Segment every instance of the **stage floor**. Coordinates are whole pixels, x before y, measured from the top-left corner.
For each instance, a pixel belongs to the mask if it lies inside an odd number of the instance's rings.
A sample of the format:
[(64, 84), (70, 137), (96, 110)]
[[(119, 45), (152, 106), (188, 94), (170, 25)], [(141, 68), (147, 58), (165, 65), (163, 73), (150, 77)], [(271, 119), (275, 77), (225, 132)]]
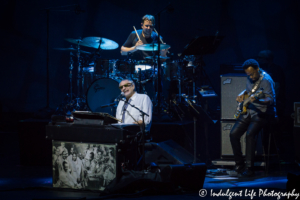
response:
[[(100, 195), (99, 192), (83, 191), (74, 191), (63, 189), (56, 189), (52, 188), (52, 168), (49, 166), (24, 166), (20, 165), (18, 133), (14, 132), (6, 131), (1, 131), (0, 133), (2, 137), (0, 148), (0, 158), (1, 162), (0, 169), (0, 199), (3, 200), (10, 199), (8, 200), (20, 199), (24, 200), (35, 199), (100, 199), (105, 197)], [(268, 189), (269, 191), (273, 190), (279, 192), (286, 192), (287, 172), (299, 173), (299, 166), (295, 164), (283, 164), (280, 171), (275, 167), (276, 170), (271, 170), (267, 177), (262, 167), (256, 173), (257, 176), (253, 178), (243, 179), (234, 177), (230, 177), (225, 175), (221, 176), (215, 176), (208, 173), (205, 179), (203, 188), (207, 190), (207, 194), (206, 199), (215, 199), (215, 197), (211, 197), (210, 194), (220, 192), (221, 188), (224, 193), (228, 189), (232, 192), (239, 193), (242, 189), (242, 193), (254, 191), (258, 193), (258, 189)], [(110, 199), (127, 199), (130, 197), (137, 197), (140, 199), (170, 199), (174, 200), (185, 199), (199, 199), (199, 191), (194, 192), (182, 192), (178, 194), (160, 195), (143, 195), (143, 193), (136, 195), (110, 196)], [(251, 199), (250, 196), (243, 196), (235, 199)], [(221, 199), (229, 199), (229, 196), (222, 196)], [(255, 197), (252, 199), (261, 199), (261, 197)], [(212, 168), (208, 168), (208, 170), (213, 170)], [(272, 197), (271, 199), (276, 199), (276, 197)]]
[[(97, 199), (103, 197), (97, 192), (74, 191), (52, 188), (52, 171), (51, 167), (33, 166), (5, 165), (0, 166), (0, 199), (20, 199), (24, 200), (35, 199), (80, 199), (84, 198), (89, 199)], [(285, 192), (286, 184), (287, 180), (286, 171), (281, 173), (272, 171), (269, 176), (265, 176), (263, 171), (257, 171), (256, 173), (257, 177), (244, 179), (226, 176), (218, 176), (210, 177), (206, 176), (203, 188), (209, 193), (213, 192), (218, 193), (222, 189), (225, 193), (228, 188), (232, 192), (238, 192), (242, 190), (244, 194), (247, 190), (251, 192), (253, 188), (257, 193), (259, 189), (265, 189)], [(180, 199), (184, 198), (193, 199), (200, 198), (198, 192), (184, 192), (179, 194), (169, 195), (136, 195), (140, 199)], [(122, 195), (120, 196), (112, 197), (112, 199), (124, 199), (130, 197), (134, 197), (135, 195)], [(227, 199), (229, 198), (224, 196), (220, 199)], [(246, 197), (243, 199), (251, 199)], [(261, 198), (253, 198), (257, 200)], [(208, 198), (214, 198), (213, 196)]]

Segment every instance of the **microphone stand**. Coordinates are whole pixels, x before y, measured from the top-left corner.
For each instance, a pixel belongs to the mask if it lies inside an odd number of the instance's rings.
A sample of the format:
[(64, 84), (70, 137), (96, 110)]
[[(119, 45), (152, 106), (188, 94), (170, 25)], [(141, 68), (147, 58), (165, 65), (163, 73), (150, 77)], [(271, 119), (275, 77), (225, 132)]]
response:
[(113, 103), (108, 104), (100, 106), (100, 108), (112, 107), (111, 108), (111, 113), (113, 113), (113, 107), (116, 107), (117, 106), (117, 102), (119, 102), (121, 97), (120, 98), (121, 95), (115, 99)]
[(138, 110), (140, 113), (142, 117), (142, 121), (141, 132), (142, 132), (141, 136), (140, 145), (142, 148), (142, 170), (146, 169), (145, 168), (145, 122), (144, 117), (145, 115), (149, 117), (149, 115), (140, 109), (138, 108), (134, 105), (130, 104), (127, 100), (121, 99), (119, 100), (123, 101), (132, 107)]

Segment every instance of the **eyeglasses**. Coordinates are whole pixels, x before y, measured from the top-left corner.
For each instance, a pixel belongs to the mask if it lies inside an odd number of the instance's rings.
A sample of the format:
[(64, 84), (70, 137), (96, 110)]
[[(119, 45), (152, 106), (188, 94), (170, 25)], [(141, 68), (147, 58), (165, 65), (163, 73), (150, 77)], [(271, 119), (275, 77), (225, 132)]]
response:
[(120, 90), (124, 89), (123, 88), (124, 85), (126, 88), (131, 86), (132, 84), (131, 83), (127, 83), (127, 84), (120, 86), (119, 87)]

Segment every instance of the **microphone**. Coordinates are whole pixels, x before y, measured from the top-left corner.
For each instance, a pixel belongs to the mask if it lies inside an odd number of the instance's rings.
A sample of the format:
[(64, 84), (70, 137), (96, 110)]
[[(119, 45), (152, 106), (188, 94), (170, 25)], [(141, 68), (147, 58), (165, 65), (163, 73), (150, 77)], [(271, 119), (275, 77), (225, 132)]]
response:
[(122, 93), (115, 99), (115, 101), (119, 101), (124, 95), (125, 97), (124, 92), (120, 92)]

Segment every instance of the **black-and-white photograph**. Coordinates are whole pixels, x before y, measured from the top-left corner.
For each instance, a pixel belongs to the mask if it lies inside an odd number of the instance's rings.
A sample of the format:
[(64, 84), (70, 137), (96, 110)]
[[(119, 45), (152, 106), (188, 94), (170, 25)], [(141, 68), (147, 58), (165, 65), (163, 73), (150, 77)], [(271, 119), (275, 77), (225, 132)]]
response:
[(57, 141), (52, 141), (53, 149), (52, 159), (53, 175), (53, 187), (66, 188), (79, 189), (100, 190), (104, 190), (107, 185), (116, 177), (116, 146), (108, 144), (82, 143), (71, 142)]

